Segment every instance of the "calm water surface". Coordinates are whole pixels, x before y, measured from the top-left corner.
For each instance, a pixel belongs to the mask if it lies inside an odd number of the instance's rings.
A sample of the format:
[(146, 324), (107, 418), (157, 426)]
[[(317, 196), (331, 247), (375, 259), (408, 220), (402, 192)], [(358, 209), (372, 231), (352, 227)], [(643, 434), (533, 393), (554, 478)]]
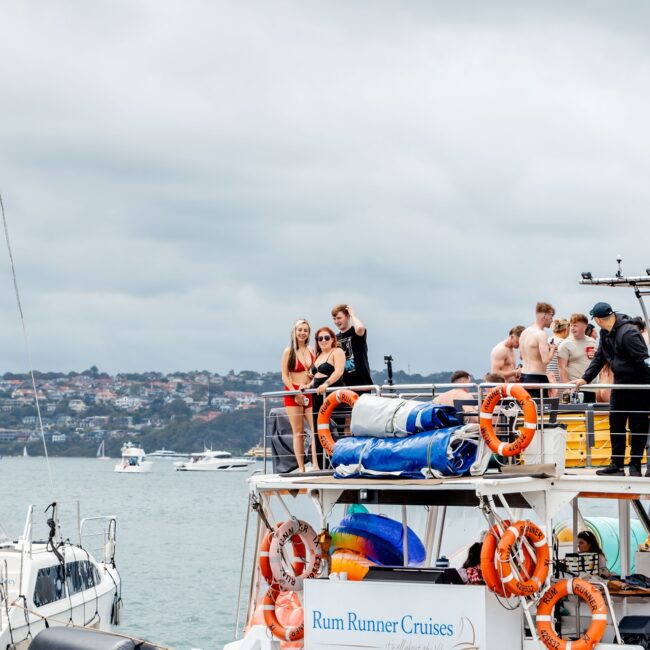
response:
[(76, 502), (80, 500), (82, 516), (110, 514), (118, 518), (116, 562), (122, 577), (123, 617), (118, 629), (180, 650), (190, 648), (216, 649), (234, 638), (235, 611), (247, 504), (247, 477), (251, 472), (177, 472), (169, 460), (157, 460), (150, 474), (120, 474), (112, 472), (117, 460), (75, 459), (50, 459), (55, 490), (52, 494), (45, 458), (4, 458), (0, 459), (0, 526), (13, 539), (22, 533), (28, 505), (35, 505), (34, 539), (47, 537), (43, 511), (54, 499), (61, 504), (60, 517), (63, 536), (76, 541)]

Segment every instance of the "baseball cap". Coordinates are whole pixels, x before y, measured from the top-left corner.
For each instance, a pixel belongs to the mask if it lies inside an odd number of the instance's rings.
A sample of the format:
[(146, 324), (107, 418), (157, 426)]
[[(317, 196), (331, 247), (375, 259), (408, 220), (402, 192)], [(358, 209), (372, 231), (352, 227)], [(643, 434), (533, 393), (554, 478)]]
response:
[(614, 313), (612, 307), (608, 303), (604, 302), (597, 302), (594, 306), (589, 313), (592, 317), (603, 318), (611, 315)]

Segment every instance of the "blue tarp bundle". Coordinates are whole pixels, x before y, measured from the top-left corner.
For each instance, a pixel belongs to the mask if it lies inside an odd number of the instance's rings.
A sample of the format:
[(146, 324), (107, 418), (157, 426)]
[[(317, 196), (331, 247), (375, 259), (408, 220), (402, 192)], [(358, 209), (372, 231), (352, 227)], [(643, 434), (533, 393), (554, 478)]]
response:
[(478, 425), (467, 425), (446, 428), (413, 435), (406, 438), (375, 438), (343, 437), (336, 442), (332, 459), (332, 465), (335, 469), (335, 477), (346, 478), (365, 476), (369, 477), (387, 475), (408, 478), (421, 478), (431, 476), (457, 476), (467, 474), (476, 459), (479, 439)]

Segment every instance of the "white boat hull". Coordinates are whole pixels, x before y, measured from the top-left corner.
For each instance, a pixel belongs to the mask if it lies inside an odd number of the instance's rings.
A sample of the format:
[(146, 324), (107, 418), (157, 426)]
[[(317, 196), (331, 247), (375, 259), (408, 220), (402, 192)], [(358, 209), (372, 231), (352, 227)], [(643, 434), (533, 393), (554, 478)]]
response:
[[(103, 579), (96, 587), (38, 608), (31, 604), (28, 608), (46, 618), (50, 627), (68, 625), (71, 619), (73, 625), (109, 631), (115, 592), (114, 580), (118, 585), (120, 580), (116, 570), (107, 566), (103, 570)], [(24, 650), (28, 648), (34, 636), (46, 627), (44, 620), (19, 606), (9, 606), (8, 618), (3, 606), (2, 626), (0, 628), (0, 648), (12, 647), (11, 643), (15, 644), (16, 650)], [(12, 625), (8, 625), (7, 617)]]
[(154, 464), (152, 461), (142, 461), (137, 465), (131, 465), (119, 463), (115, 466), (114, 471), (118, 473), (147, 473), (151, 472)]
[(249, 467), (256, 462), (251, 460), (231, 459), (226, 461), (205, 463), (177, 463), (176, 466), (177, 471), (247, 471)]

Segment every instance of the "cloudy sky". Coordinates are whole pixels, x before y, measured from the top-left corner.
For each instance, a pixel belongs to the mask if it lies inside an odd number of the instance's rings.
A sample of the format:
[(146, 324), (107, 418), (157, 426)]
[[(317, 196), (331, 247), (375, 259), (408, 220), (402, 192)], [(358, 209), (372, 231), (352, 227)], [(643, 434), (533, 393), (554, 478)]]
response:
[[(81, 370), (94, 364), (106, 371), (276, 369), (294, 318), (305, 316), (316, 326), (329, 323), (332, 304), (350, 302), (368, 326), (371, 366), (381, 368), (383, 354), (392, 353), (398, 367), (424, 373), (459, 368), (485, 372), (490, 348), (514, 325), (532, 323), (535, 300), (550, 300), (564, 317), (604, 298), (623, 311), (640, 312), (630, 291), (579, 287), (580, 271), (611, 276), (620, 253), (626, 273), (644, 273), (649, 266), (650, 150), (650, 9), (646, 2), (349, 2), (229, 2), (190, 0), (35, 1), (3, 4), (0, 34), (0, 189), (4, 202), (36, 369)], [(7, 255), (2, 253), (0, 367), (3, 371), (27, 368)]]

